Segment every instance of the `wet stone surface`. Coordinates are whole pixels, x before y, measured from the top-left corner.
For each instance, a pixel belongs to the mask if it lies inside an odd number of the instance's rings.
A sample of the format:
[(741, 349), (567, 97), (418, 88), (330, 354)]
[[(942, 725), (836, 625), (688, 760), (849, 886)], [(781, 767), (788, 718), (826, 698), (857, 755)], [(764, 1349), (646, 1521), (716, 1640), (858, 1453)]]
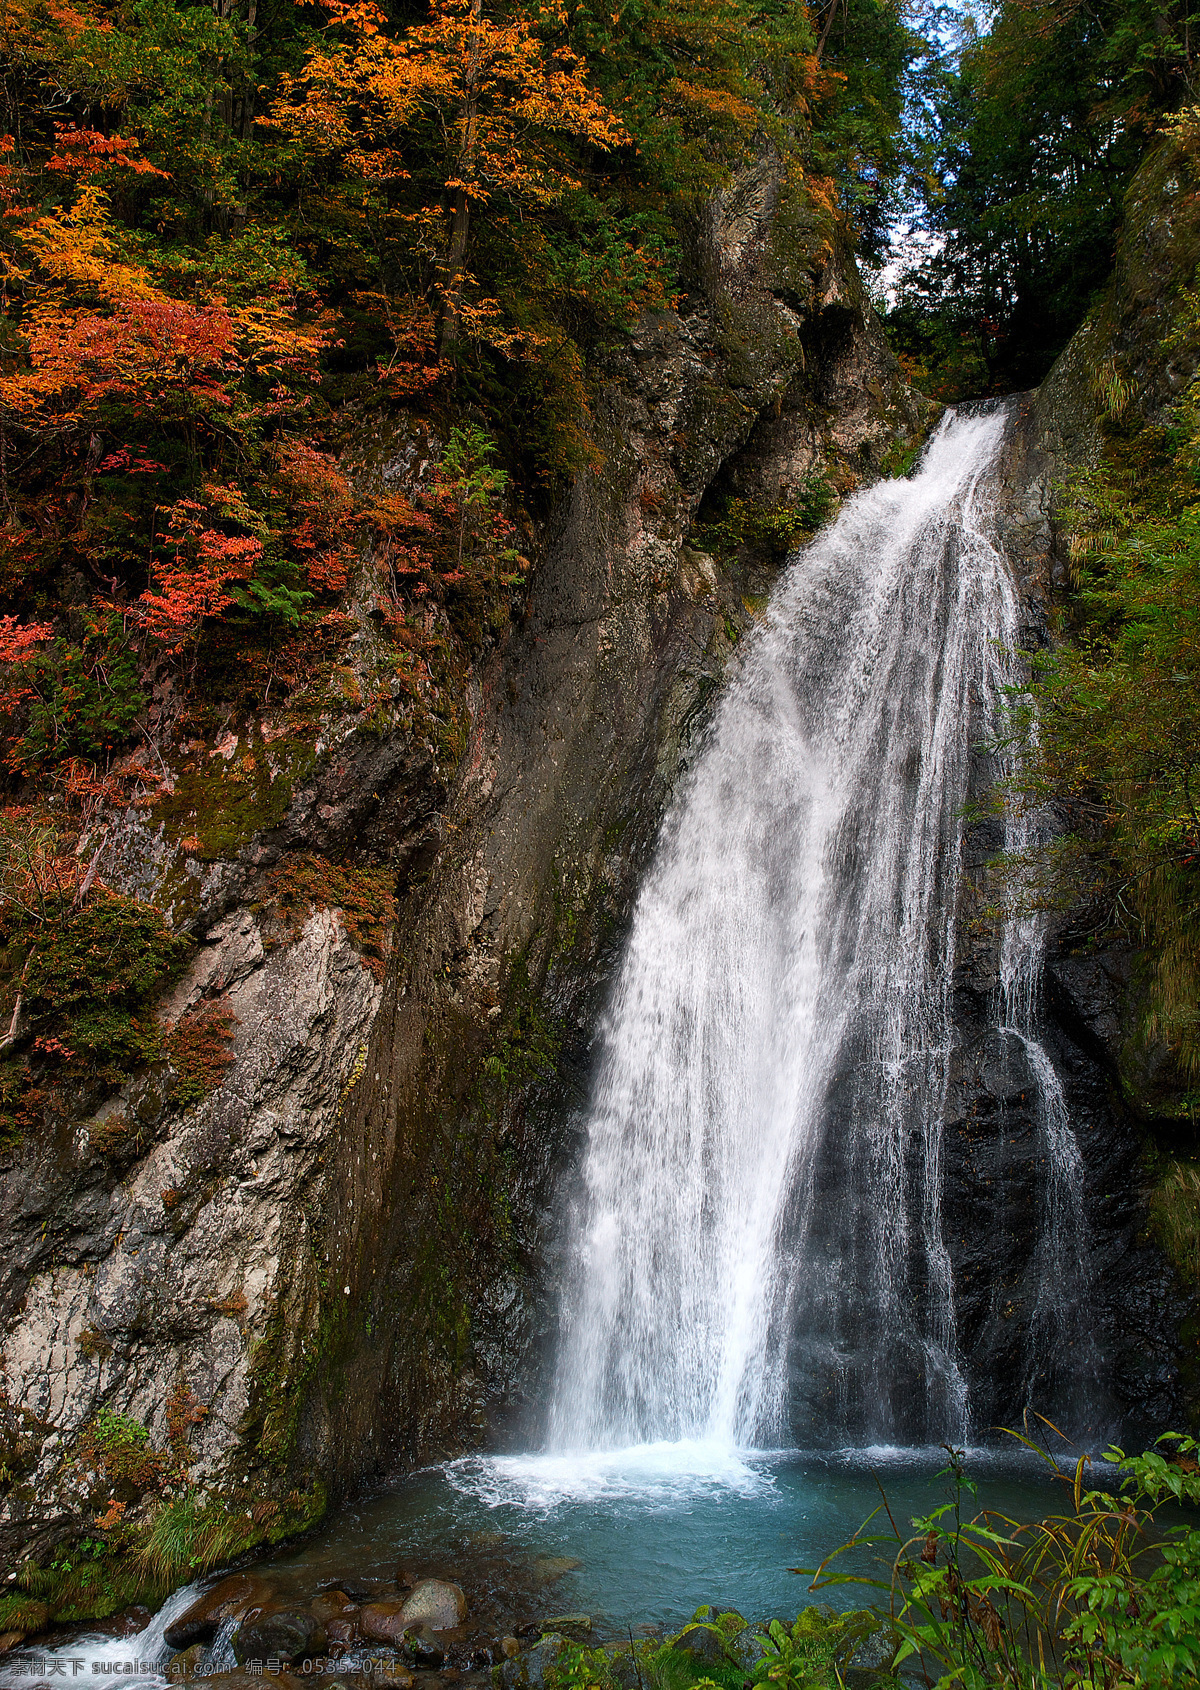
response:
[[(165, 1629), (166, 1644), (177, 1651), (163, 1666), (169, 1680), (239, 1690), (274, 1680), (290, 1685), (307, 1678), (331, 1690), (383, 1684), (402, 1690), (439, 1690), (439, 1686), (493, 1684), (493, 1667), (506, 1667), (505, 1681), (541, 1683), (547, 1615), (560, 1581), (582, 1563), (568, 1556), (532, 1556), (513, 1552), (499, 1533), (483, 1533), (428, 1557), (401, 1559), (392, 1580), (359, 1578), (352, 1570), (330, 1577), (325, 1566), (315, 1562), (231, 1575), (217, 1581)], [(591, 1615), (560, 1615), (561, 1628), (580, 1640), (590, 1636)], [(519, 1669), (523, 1656), (537, 1655)]]

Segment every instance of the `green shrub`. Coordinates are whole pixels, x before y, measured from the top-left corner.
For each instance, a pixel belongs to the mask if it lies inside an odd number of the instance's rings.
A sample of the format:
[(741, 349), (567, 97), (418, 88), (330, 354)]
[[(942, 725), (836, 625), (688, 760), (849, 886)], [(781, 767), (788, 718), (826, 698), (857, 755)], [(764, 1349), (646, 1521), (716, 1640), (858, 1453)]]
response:
[[(980, 1690), (1009, 1685), (1015, 1690), (1106, 1690), (1123, 1684), (1157, 1690), (1200, 1684), (1200, 1531), (1192, 1524), (1167, 1524), (1156, 1517), (1165, 1504), (1200, 1505), (1200, 1471), (1195, 1440), (1168, 1433), (1158, 1440), (1174, 1457), (1156, 1448), (1134, 1457), (1112, 1448), (1104, 1456), (1116, 1481), (1115, 1489), (1085, 1488), (1086, 1454), (1066, 1476), (1044, 1457), (1070, 1493), (1065, 1512), (1025, 1523), (986, 1509), (964, 1519), (964, 1504), (977, 1496), (960, 1451), (951, 1450), (946, 1475), (953, 1482), (953, 1500), (912, 1522), (913, 1535), (868, 1534), (865, 1527), (812, 1572), (814, 1589), (846, 1582), (869, 1584), (888, 1593), (888, 1609), (877, 1613), (901, 1638), (894, 1666), (918, 1666), (926, 1682)], [(826, 1571), (837, 1556), (867, 1544), (888, 1545), (894, 1555), (891, 1576), (881, 1580)]]

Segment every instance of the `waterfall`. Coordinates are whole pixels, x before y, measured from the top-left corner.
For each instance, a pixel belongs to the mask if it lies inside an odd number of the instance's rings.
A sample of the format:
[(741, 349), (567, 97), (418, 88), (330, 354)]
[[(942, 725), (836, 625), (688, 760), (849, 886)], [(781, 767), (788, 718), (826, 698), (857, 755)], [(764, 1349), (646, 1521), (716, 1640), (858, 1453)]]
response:
[(1045, 918), (1040, 912), (1030, 857), (1050, 837), (1046, 812), (1015, 809), (1006, 819), (1005, 850), (1010, 862), (1009, 910), (1001, 941), (997, 1022), (1014, 1047), (1017, 1068), (1033, 1090), (1040, 1208), (1038, 1249), (1032, 1270), (1037, 1296), (1026, 1333), (1024, 1391), (1025, 1407), (1042, 1411), (1052, 1402), (1069, 1410), (1072, 1421), (1080, 1426), (1104, 1411), (1097, 1394), (1098, 1357), (1088, 1307), (1092, 1281), (1090, 1234), (1084, 1204), (1084, 1171), (1078, 1144), (1071, 1127), (1062, 1083), (1040, 1036), (1039, 1006), (1045, 944)]
[[(969, 1397), (957, 1355), (952, 1270), (941, 1227), (942, 1131), (952, 1037), (950, 995), (964, 807), (977, 745), (996, 729), (1017, 627), (1017, 595), (990, 531), (992, 469), (1008, 423), (1001, 413), (946, 416), (912, 479), (883, 482), (849, 500), (834, 525), (791, 561), (665, 822), (653, 865), (641, 892), (606, 1021), (570, 1234), (549, 1434), (553, 1449), (605, 1449), (658, 1440), (698, 1439), (751, 1447), (802, 1435), (870, 1438), (963, 1437), (969, 1429)], [(1036, 943), (1014, 914), (1005, 937), (1010, 960)], [(1005, 1002), (1014, 1035), (1036, 1045), (1034, 1024)], [(1074, 1146), (1064, 1112), (1046, 1140)], [(1014, 962), (1013, 991), (1019, 975), (1034, 997), (1031, 967)]]

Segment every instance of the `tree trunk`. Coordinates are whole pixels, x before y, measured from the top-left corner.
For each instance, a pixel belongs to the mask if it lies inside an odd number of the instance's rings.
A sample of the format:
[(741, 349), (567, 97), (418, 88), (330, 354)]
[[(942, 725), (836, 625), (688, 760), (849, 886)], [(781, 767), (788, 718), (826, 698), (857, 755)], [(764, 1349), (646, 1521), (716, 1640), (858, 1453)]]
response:
[(477, 145), (481, 58), (479, 25), (482, 17), (482, 0), (472, 0), (471, 28), (468, 34), (462, 105), (459, 119), (460, 147), (455, 174), (460, 184), (454, 191), (450, 229), (443, 275), (443, 295), (439, 336), (439, 357), (451, 355), (457, 342), (461, 309), (462, 280), (465, 270), (470, 224), (470, 198), (465, 183), (470, 182)]

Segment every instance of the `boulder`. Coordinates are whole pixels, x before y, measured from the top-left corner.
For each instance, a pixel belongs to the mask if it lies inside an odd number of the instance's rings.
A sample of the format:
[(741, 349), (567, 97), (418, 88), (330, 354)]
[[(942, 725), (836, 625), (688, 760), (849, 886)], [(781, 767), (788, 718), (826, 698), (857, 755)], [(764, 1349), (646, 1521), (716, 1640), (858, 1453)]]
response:
[(503, 1662), (498, 1671), (501, 1690), (544, 1690), (546, 1683), (546, 1670), (556, 1659), (566, 1642), (561, 1635), (545, 1635), (534, 1646)]
[(317, 1593), (311, 1604), (311, 1610), (315, 1618), (323, 1625), (340, 1616), (347, 1610), (353, 1612), (357, 1611), (357, 1605), (340, 1589)]
[(467, 1602), (461, 1587), (445, 1581), (428, 1579), (417, 1584), (404, 1602), (403, 1614), (406, 1625), (426, 1625), (436, 1631), (454, 1629), (464, 1621), (467, 1615)]
[(505, 1659), (513, 1659), (521, 1652), (521, 1646), (517, 1638), (510, 1635), (503, 1638), (500, 1644), (500, 1651)]
[(417, 1667), (435, 1670), (443, 1665), (445, 1657), (443, 1648), (433, 1629), (428, 1624), (421, 1624), (408, 1632), (404, 1640), (406, 1649)]
[(359, 1610), (349, 1607), (338, 1616), (325, 1622), (325, 1629), (327, 1641), (330, 1646), (338, 1645), (344, 1648), (353, 1646), (361, 1640), (362, 1632), (359, 1623)]
[(714, 1629), (704, 1624), (695, 1624), (688, 1627), (676, 1640), (675, 1647), (690, 1654), (697, 1660), (711, 1665), (725, 1662), (727, 1657), (722, 1639)]
[(269, 1581), (257, 1575), (240, 1573), (228, 1576), (202, 1595), (164, 1629), (164, 1641), (169, 1648), (181, 1652), (194, 1643), (211, 1641), (226, 1620), (246, 1617), (254, 1610), (260, 1610), (268, 1606), (274, 1598), (274, 1590)]
[(532, 1570), (535, 1581), (540, 1585), (546, 1585), (554, 1582), (569, 1573), (581, 1569), (583, 1562), (577, 1558), (566, 1556), (541, 1556), (534, 1560)]
[(378, 1587), (370, 1587), (352, 1578), (343, 1577), (335, 1580), (324, 1581), (316, 1587), (316, 1593), (320, 1595), (338, 1593), (353, 1603), (360, 1604), (372, 1601), (380, 1595)]
[(197, 1641), (175, 1655), (165, 1669), (168, 1679), (175, 1682), (189, 1681), (197, 1675), (199, 1664), (205, 1653), (206, 1645)]
[(112, 1617), (103, 1628), (108, 1635), (119, 1638), (125, 1638), (140, 1635), (148, 1626), (154, 1617), (152, 1609), (140, 1604), (133, 1604)]
[(545, 1619), (546, 1632), (569, 1633), (590, 1633), (592, 1625), (591, 1617), (586, 1614), (565, 1614)]
[(865, 1630), (855, 1647), (849, 1663), (851, 1668), (863, 1671), (890, 1671), (891, 1665), (900, 1644), (900, 1638), (888, 1624), (882, 1623)]
[(645, 1676), (636, 1660), (628, 1650), (619, 1651), (612, 1657), (609, 1670), (614, 1683), (622, 1690), (645, 1690)]
[(231, 1640), (234, 1655), (240, 1667), (249, 1661), (277, 1660), (282, 1664), (290, 1665), (303, 1658), (323, 1653), (326, 1643), (325, 1630), (311, 1612), (306, 1609), (288, 1607), (261, 1612), (256, 1617), (243, 1621)]
[(766, 1655), (766, 1651), (755, 1627), (747, 1625), (724, 1643), (726, 1654), (745, 1674), (750, 1675)]
[(399, 1644), (403, 1638), (406, 1627), (404, 1612), (406, 1605), (404, 1601), (396, 1599), (371, 1602), (362, 1606), (355, 1617), (363, 1636), (374, 1641)]
[(264, 1686), (274, 1686), (281, 1690), (288, 1682), (283, 1676), (265, 1672), (260, 1674), (237, 1669), (206, 1675), (188, 1680), (188, 1690), (264, 1690)]

